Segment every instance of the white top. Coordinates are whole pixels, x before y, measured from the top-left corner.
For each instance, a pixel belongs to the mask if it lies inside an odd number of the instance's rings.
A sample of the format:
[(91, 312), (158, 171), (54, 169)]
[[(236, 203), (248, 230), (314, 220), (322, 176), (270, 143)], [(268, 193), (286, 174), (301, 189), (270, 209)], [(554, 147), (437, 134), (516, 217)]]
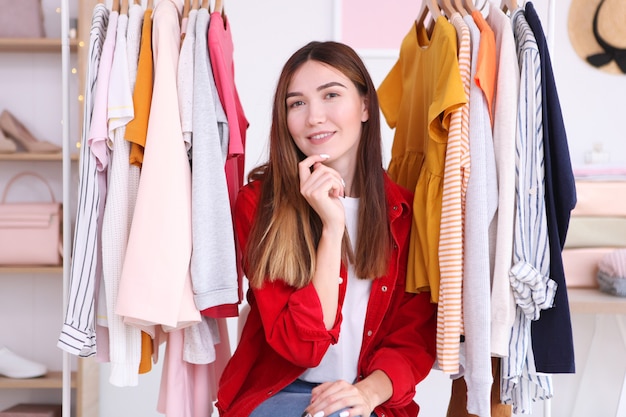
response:
[[(348, 264), (348, 282), (342, 310), (343, 319), (340, 328), (340, 335), (337, 343), (330, 346), (319, 365), (304, 372), (300, 378), (305, 381), (317, 383), (339, 380), (344, 380), (351, 383), (355, 381), (357, 376), (358, 361), (362, 344), (364, 325), (371, 288), (372, 281), (368, 279), (359, 279), (355, 274), (354, 265)], [(341, 199), (344, 205), (347, 230), (353, 245), (357, 242), (357, 232), (359, 199), (347, 197)]]

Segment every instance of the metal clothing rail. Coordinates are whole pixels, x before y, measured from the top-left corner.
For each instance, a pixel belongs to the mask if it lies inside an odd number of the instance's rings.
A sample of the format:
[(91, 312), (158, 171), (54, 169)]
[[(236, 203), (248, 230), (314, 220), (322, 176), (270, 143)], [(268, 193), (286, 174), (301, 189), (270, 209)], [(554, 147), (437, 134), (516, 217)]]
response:
[[(63, 212), (63, 308), (64, 312), (68, 302), (69, 278), (71, 250), (71, 213), (70, 190), (71, 168), (69, 130), (70, 122), (69, 95), (70, 54), (69, 21), (69, 0), (61, 0), (61, 16), (62, 82), (62, 169), (63, 207), (67, 208)], [(63, 351), (62, 380), (62, 417), (71, 417), (71, 365), (69, 352)]]

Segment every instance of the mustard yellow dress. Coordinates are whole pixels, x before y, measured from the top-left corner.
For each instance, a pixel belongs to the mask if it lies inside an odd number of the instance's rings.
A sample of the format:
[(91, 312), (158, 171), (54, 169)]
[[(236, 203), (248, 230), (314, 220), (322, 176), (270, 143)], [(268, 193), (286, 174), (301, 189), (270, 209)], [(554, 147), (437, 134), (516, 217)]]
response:
[(424, 26), (413, 25), (401, 44), (399, 58), (378, 88), (379, 99), (382, 112), (389, 126), (395, 130), (391, 158), (388, 171), (394, 181), (415, 192), (413, 207), (413, 224), (410, 237), (409, 258), (407, 268), (407, 291), (413, 292), (430, 291), (432, 302), (438, 302), (440, 277), (438, 251), (439, 243), (444, 166), (451, 113), (468, 101), (460, 74), (457, 52), (457, 35), (454, 27), (444, 16), (439, 16), (434, 24), (430, 38)]

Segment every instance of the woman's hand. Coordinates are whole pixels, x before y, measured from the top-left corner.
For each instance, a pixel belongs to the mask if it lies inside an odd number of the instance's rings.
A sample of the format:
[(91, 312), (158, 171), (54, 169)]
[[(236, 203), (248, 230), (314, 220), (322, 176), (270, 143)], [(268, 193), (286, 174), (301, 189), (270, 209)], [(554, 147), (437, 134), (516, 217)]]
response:
[(337, 411), (344, 410), (340, 414), (341, 417), (352, 417), (356, 416), (369, 417), (377, 406), (388, 400), (393, 393), (393, 387), (390, 379), (382, 370), (376, 370), (364, 379), (354, 384), (351, 384), (342, 380), (323, 383), (313, 388), (311, 402), (305, 411), (312, 416), (327, 416)]
[(339, 200), (339, 198), (344, 196), (344, 184), (342, 179), (338, 172), (322, 163), (329, 157), (326, 155), (311, 155), (299, 163), (300, 191), (303, 196), (320, 217), (324, 226), (329, 227), (343, 234), (345, 223), (345, 218), (343, 206)]
[(355, 416), (369, 417), (373, 411), (374, 406), (371, 402), (366, 393), (361, 390), (356, 386), (342, 380), (329, 382), (321, 384), (313, 389), (311, 403), (306, 411), (312, 416), (325, 415), (329, 415), (338, 411), (343, 410), (339, 415), (342, 417)]

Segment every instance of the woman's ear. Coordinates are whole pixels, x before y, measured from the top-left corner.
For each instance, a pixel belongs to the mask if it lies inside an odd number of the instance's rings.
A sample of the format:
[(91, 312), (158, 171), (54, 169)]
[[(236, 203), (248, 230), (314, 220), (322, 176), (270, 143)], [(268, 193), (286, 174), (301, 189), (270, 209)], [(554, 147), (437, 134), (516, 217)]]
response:
[(365, 122), (369, 120), (369, 100), (367, 97), (363, 97), (362, 102), (362, 111), (361, 122)]

